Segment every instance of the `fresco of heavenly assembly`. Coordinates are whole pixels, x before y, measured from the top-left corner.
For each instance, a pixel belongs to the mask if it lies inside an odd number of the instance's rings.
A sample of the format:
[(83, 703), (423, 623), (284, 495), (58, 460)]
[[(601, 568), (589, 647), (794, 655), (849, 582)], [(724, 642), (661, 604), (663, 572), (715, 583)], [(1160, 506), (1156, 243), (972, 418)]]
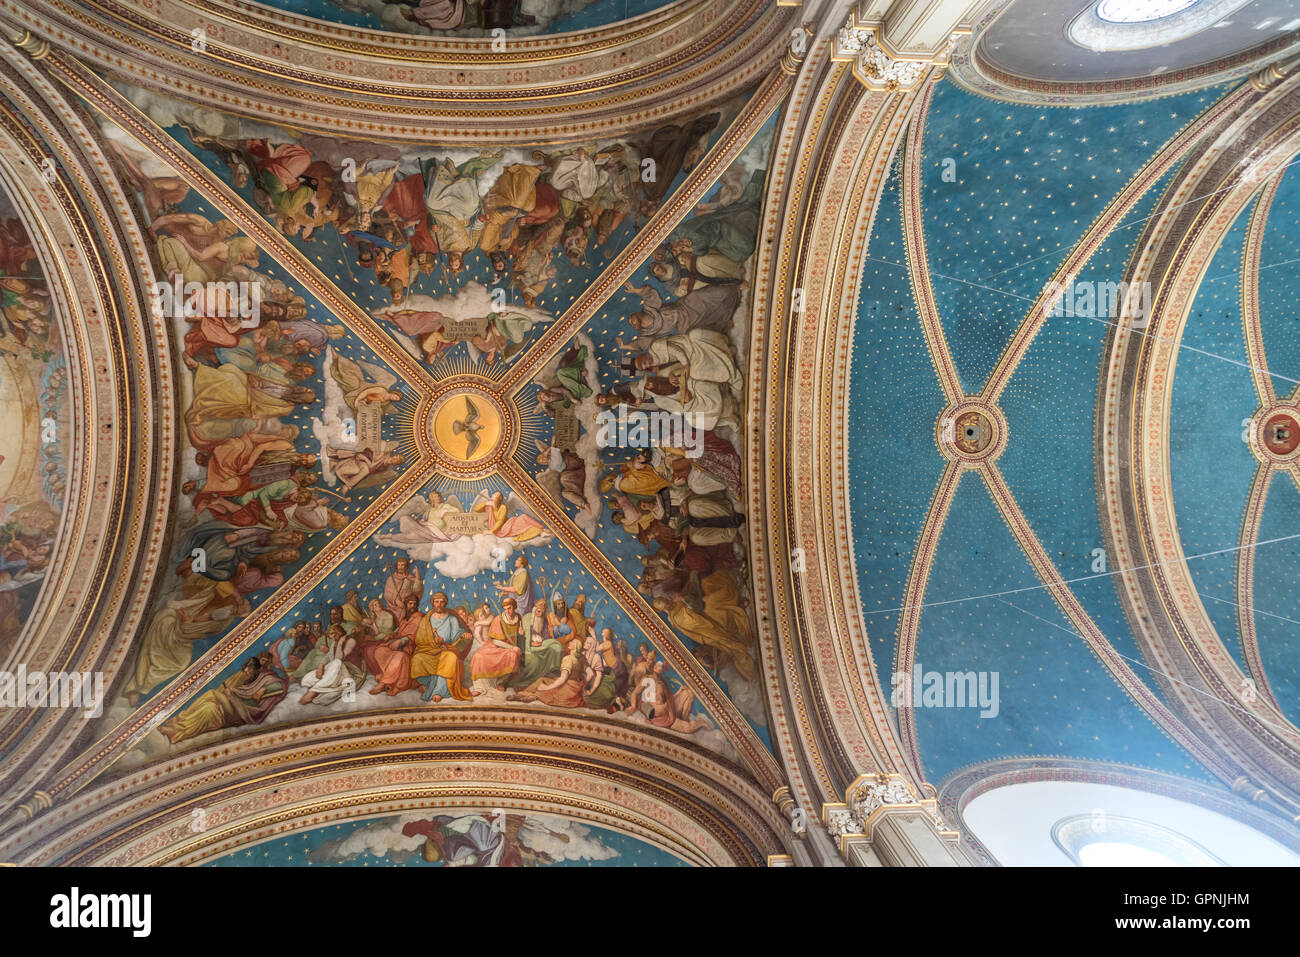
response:
[[(434, 380), (469, 372), (490, 380), (502, 377), (622, 250), (725, 132), (744, 98), (623, 140), (550, 148), (446, 149), (304, 135), (125, 88), (123, 92), (378, 325), (396, 351), (358, 335), (172, 169), (107, 119), (100, 121), (120, 175), (133, 189), (151, 232), (159, 279), (154, 303), (176, 330), (186, 448), (170, 569), (120, 695), (102, 719), (112, 727), (191, 667), (382, 497), (414, 459), (414, 400), (398, 364), (415, 362)], [(730, 756), (734, 750), (703, 705), (618, 601), (499, 474), (466, 481), (438, 474), (406, 498), (377, 532), (347, 547), (314, 587), (200, 692), (191, 694), (119, 764), (122, 769), (253, 726), (280, 725), (327, 712), (488, 704), (578, 710), (672, 730)], [(513, 460), (662, 618), (766, 741), (745, 556), (741, 424), (749, 287), (773, 128), (767, 125), (632, 278), (528, 379), (516, 396), (520, 435)], [(442, 405), (430, 428), (465, 463), (488, 454), (509, 424), (503, 411), (468, 396)]]

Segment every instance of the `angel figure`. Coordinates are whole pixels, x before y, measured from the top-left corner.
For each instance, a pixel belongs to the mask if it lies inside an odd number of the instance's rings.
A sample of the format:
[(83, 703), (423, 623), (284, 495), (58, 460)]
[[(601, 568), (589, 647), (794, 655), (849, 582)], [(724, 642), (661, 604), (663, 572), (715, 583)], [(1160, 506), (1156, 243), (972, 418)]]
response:
[[(521, 503), (512, 495), (509, 503), (505, 503), (502, 492), (496, 491), (489, 494), (481, 493), (472, 506), (471, 512), (485, 512), (488, 517), (488, 531), (499, 538), (508, 539), (516, 543), (529, 541), (544, 536), (549, 536), (549, 532), (544, 525), (521, 509)], [(519, 511), (519, 514), (509, 515), (512, 507)]]
[(463, 514), (464, 510), (458, 498), (454, 494), (445, 497), (437, 490), (430, 492), (427, 502), (419, 495), (414, 496), (406, 514), (399, 516), (399, 530), (396, 534), (377, 536), (376, 541), (381, 545), (409, 550), (420, 546), (450, 542), (462, 536), (458, 533), (448, 531), (448, 515)]

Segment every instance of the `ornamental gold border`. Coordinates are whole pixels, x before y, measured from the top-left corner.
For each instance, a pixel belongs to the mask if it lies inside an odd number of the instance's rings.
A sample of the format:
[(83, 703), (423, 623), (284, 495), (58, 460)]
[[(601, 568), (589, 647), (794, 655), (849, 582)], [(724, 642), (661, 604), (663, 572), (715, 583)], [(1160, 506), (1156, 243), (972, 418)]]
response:
[[(770, 181), (755, 288), (755, 315), (767, 317), (766, 326), (756, 322), (751, 347), (751, 380), (765, 384), (749, 399), (748, 422), (762, 454), (750, 458), (750, 543), (756, 600), (760, 608), (760, 646), (764, 651), (774, 738), (792, 773), (793, 801), (808, 810), (839, 799), (845, 784), (867, 771), (903, 765), (897, 741), (884, 713), (856, 605), (856, 586), (845, 554), (848, 532), (843, 518), (843, 438), (844, 393), (837, 385), (846, 375), (852, 310), (860, 281), (862, 256), (884, 173), (915, 98), (910, 95), (871, 93), (855, 82), (845, 64), (829, 62), (830, 40), (815, 40), (796, 82), (796, 97), (774, 149), (773, 167), (783, 173)], [(807, 554), (807, 572), (790, 577), (790, 563), (783, 558), (797, 545)], [(795, 287), (803, 290), (803, 313), (791, 311)]]
[(1245, 107), (1208, 135), (1188, 160), (1145, 229), (1125, 279), (1151, 282), (1156, 295), (1147, 332), (1138, 335), (1122, 323), (1111, 331), (1102, 375), (1097, 458), (1107, 477), (1101, 506), (1114, 568), (1119, 568), (1120, 596), (1142, 650), (1151, 662), (1165, 691), (1216, 758), (1210, 768), (1227, 783), (1242, 777), (1259, 786), (1262, 801), (1293, 817), (1300, 807), (1300, 734), (1265, 695), (1252, 702), (1244, 699), (1244, 676), (1226, 650), (1195, 589), (1178, 535), (1170, 477), (1169, 422), (1176, 356), (1199, 283), (1226, 233), (1269, 175), (1300, 150), (1300, 78), (1292, 78), (1263, 93), (1247, 86)]
[[(787, 852), (789, 835), (777, 810), (741, 769), (673, 735), (612, 720), (594, 720), (543, 711), (484, 709), (471, 714), (433, 709), (405, 709), (373, 715), (349, 715), (221, 742), (135, 771), (123, 779), (97, 784), (0, 839), (0, 854), (29, 863), (124, 862), (122, 854), (179, 857), (224, 839), (221, 829), (238, 829), (295, 805), (287, 820), (346, 808), (350, 797), (366, 793), (377, 799), (401, 797), (402, 787), (438, 783), (445, 798), (477, 794), (507, 785), (542, 802), (555, 795), (556, 785), (542, 786), (540, 769), (557, 769), (571, 779), (559, 789), (582, 801), (619, 807), (629, 791), (640, 795), (642, 822), (656, 821), (669, 834), (695, 828), (729, 850), (730, 862), (761, 863), (767, 854)], [(207, 808), (216, 833), (198, 841), (189, 827), (193, 808)], [(516, 769), (511, 776), (470, 772), (465, 763)], [(231, 815), (220, 811), (218, 805), (238, 807)], [(296, 798), (286, 793), (288, 787), (299, 788)], [(429, 768), (422, 777), (411, 766)]]
[[(73, 0), (35, 0), (0, 0), (0, 13), (94, 66), (141, 86), (295, 128), (407, 140), (538, 144), (560, 127), (569, 130), (560, 140), (613, 135), (726, 100), (762, 79), (784, 49), (793, 13), (775, 10), (761, 0), (728, 0), (724, 10), (700, 2), (674, 6), (671, 22), (648, 38), (593, 57), (575, 54), (561, 60), (531, 60), (532, 66), (501, 67), (495, 54), (470, 53), (468, 60), (442, 65), (425, 50), (416, 64), (394, 60), (387, 46), (350, 56), (335, 56), (308, 45), (290, 43), (278, 32), (231, 35), (237, 23), (211, 23), (210, 41), (202, 54), (192, 51), (189, 30), (197, 8), (180, 0), (160, 0), (169, 13), (146, 20), (112, 0), (91, 7)], [(324, 77), (319, 70), (323, 55), (333, 73)], [(240, 53), (221, 53), (221, 38)], [(461, 39), (454, 47), (474, 51), (476, 46)], [(285, 65), (291, 52), (301, 65)]]
[[(40, 198), (17, 204), (39, 220), (32, 236), (43, 249), (42, 261), (56, 293), (72, 394), (79, 407), (64, 520), (46, 582), (59, 584), (43, 590), (32, 616), (32, 632), (20, 643), (29, 665), (58, 670), (115, 670), (124, 652), (116, 637), (139, 626), (157, 564), (156, 552), (165, 535), (156, 503), (167, 499), (171, 483), (175, 404), (167, 386), (171, 361), (165, 344), (159, 347), (159, 327), (142, 308), (136, 279), (144, 246), (93, 136), (26, 55), (0, 42), (0, 67), (8, 93), (3, 112), (6, 176), (12, 183), (16, 163), (18, 180)], [(19, 794), (56, 765), (83, 727), (64, 713), (22, 713), (4, 723), (0, 746), (8, 749), (0, 766), (0, 783), (11, 795)], [(60, 172), (55, 183), (47, 183), (32, 171), (49, 155)], [(62, 252), (51, 261), (45, 244), (53, 240)], [(19, 129), (23, 146), (9, 135)], [(24, 122), (43, 138), (34, 140)]]

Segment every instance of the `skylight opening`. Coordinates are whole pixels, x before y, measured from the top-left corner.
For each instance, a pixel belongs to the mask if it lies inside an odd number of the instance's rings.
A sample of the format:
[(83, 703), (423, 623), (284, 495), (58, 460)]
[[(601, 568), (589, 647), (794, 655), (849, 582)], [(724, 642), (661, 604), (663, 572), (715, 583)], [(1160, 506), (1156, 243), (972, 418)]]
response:
[(1097, 16), (1102, 20), (1113, 23), (1143, 23), (1165, 18), (1181, 12), (1201, 2), (1201, 0), (1100, 0), (1096, 7)]

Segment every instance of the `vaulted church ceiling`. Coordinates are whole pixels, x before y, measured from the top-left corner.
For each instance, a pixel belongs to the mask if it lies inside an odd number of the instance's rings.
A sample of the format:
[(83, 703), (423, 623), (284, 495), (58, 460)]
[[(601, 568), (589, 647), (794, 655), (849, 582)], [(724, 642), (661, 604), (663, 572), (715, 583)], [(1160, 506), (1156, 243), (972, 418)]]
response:
[[(914, 736), (917, 757), (939, 778), (982, 756), (1067, 751), (1196, 775), (1197, 763), (1153, 721), (1089, 649), (1078, 623), (1089, 619), (1116, 655), (1115, 666), (1132, 685), (1155, 686), (1119, 604), (1097, 511), (1094, 433), (1102, 348), (1115, 321), (1105, 309), (1071, 310), (1043, 318), (1038, 300), (1067, 261), (1080, 291), (1122, 281), (1144, 223), (1173, 174), (1150, 163), (1224, 93), (1213, 89), (1161, 101), (1159, 112), (1144, 104), (1061, 112), (991, 102), (952, 87), (937, 90), (891, 171), (867, 256), (854, 339), (854, 412), (885, 426), (853, 452), (857, 569), (880, 679), (911, 702), (913, 674), (956, 672), (964, 660), (978, 673), (999, 674), (998, 708), (916, 709), (903, 735)], [(1030, 557), (1050, 564), (1063, 587), (1046, 588)], [(992, 451), (996, 457), (977, 473), (962, 466)], [(1078, 619), (1064, 618), (1059, 603), (1069, 591)], [(892, 388), (880, 395), (873, 384), (886, 374)]]
[[(0, 410), (0, 756), (0, 863), (434, 866), (997, 863), (974, 802), (1011, 785), (1055, 781), (1165, 795), (1237, 820), (1280, 848), (1300, 849), (1300, 661), (1290, 649), (1300, 442), (1295, 304), (1300, 94), (1289, 2), (1142, 4), (1143, 15), (1104, 3), (692, 0), (269, 0), (33, 0), (36, 12), (0, 2)], [(54, 688), (69, 673), (100, 689), (63, 707)], [(44, 703), (11, 679), (19, 670), (50, 677)]]
[[(634, 241), (727, 133), (744, 105), (740, 100), (625, 140), (529, 148), (421, 148), (307, 136), (128, 89), (123, 92), (216, 182), (224, 204), (241, 204), (291, 244), (296, 256), (279, 262), (110, 117), (98, 118), (124, 184), (134, 192), (154, 241), (158, 302), (177, 336), (185, 440), (169, 567), (128, 678), (102, 724), (142, 736), (144, 715), (155, 725), (119, 770), (249, 726), (259, 729), (336, 712), (442, 705), (559, 707), (669, 728), (735, 760), (740, 756), (710, 712), (716, 700), (737, 713), (753, 743), (768, 747), (744, 546), (741, 408), (746, 330), (735, 322), (749, 288), (773, 123), (738, 141), (715, 186), (693, 189), (694, 207), (652, 245)], [(436, 640), (405, 624), (434, 608), (448, 640), (492, 644), (430, 668), (398, 650)], [(256, 672), (269, 688), (256, 707), (236, 717), (213, 701)], [(343, 323), (298, 278), (306, 272), (349, 306), (353, 322)], [(469, 476), (429, 473), (420, 448), (431, 441)], [(348, 661), (324, 678), (337, 627), (349, 635)], [(559, 522), (583, 542), (581, 561), (553, 527)], [(660, 702), (649, 718), (631, 704), (649, 692)], [(428, 385), (438, 394), (431, 414), (420, 394)], [(628, 277), (618, 286), (607, 281), (611, 263)], [(193, 301), (216, 288), (221, 302)]]

